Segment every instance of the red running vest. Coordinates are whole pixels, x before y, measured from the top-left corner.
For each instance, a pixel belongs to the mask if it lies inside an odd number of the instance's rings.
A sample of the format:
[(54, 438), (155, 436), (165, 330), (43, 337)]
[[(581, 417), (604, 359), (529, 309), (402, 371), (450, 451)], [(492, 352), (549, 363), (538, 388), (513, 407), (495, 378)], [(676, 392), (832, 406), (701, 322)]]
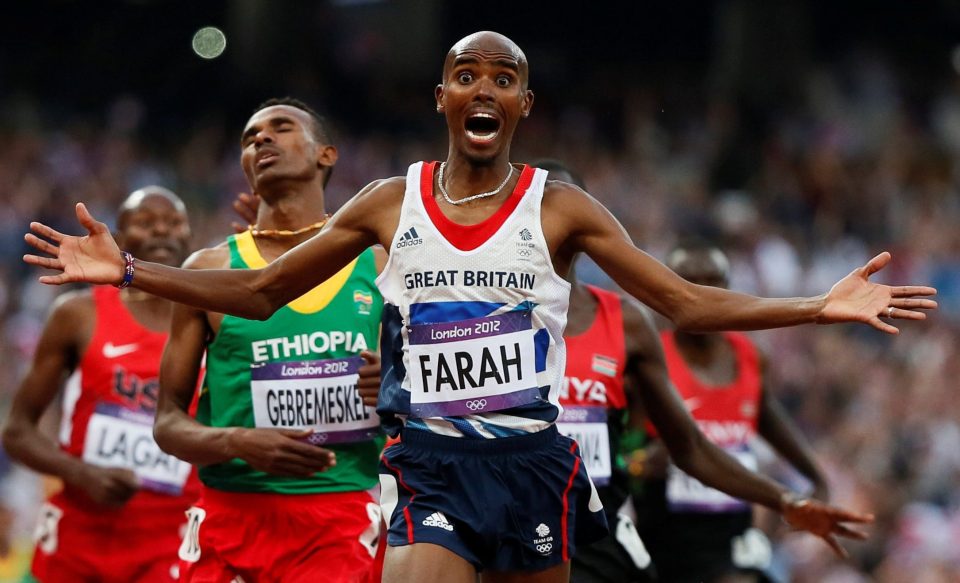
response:
[(627, 405), (624, 390), (623, 375), (626, 362), (626, 355), (621, 300), (618, 294), (589, 285), (588, 288), (598, 301), (596, 317), (587, 331), (576, 336), (564, 336), (567, 358), (560, 401), (563, 406), (604, 406), (610, 409), (624, 410)]
[[(99, 285), (92, 290), (96, 319), (93, 335), (76, 371), (68, 381), (64, 396), (61, 444), (65, 451), (90, 463), (107, 467), (128, 467), (137, 473), (143, 487), (121, 510), (125, 516), (174, 513), (182, 521), (182, 513), (196, 500), (199, 489), (195, 474), (187, 463), (161, 452), (152, 439), (152, 423), (155, 415), (159, 385), (158, 379), (161, 358), (167, 334), (150, 331), (136, 321), (121, 300), (119, 289)], [(99, 512), (83, 493), (67, 487), (62, 495), (67, 501), (93, 512)]]
[[(673, 331), (661, 332), (661, 337), (670, 379), (680, 394), (687, 408), (706, 436), (714, 443), (722, 447), (733, 447), (745, 444), (757, 431), (762, 382), (758, 352), (746, 335), (739, 333), (722, 333), (735, 351), (737, 376), (730, 384), (717, 386), (704, 383), (697, 377), (684, 360), (676, 344)], [(651, 425), (650, 431), (653, 436), (658, 435)]]
[(619, 443), (611, 443), (608, 411), (623, 411), (627, 406), (623, 383), (623, 374), (626, 362), (626, 356), (621, 301), (617, 294), (591, 286), (586, 286), (598, 301), (596, 315), (588, 330), (576, 336), (565, 335), (567, 358), (560, 399), (564, 409), (557, 422), (558, 431), (577, 441), (580, 446), (582, 458), (592, 479), (597, 486), (607, 486), (613, 474), (613, 454), (619, 447)]

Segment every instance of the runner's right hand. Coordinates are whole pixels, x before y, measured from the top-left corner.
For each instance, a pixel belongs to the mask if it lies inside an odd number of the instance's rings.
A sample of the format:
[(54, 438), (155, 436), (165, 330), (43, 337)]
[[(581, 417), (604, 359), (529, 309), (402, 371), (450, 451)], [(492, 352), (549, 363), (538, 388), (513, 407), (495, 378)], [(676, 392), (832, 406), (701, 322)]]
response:
[(87, 229), (89, 235), (77, 237), (63, 234), (48, 226), (37, 222), (30, 223), (30, 227), (33, 232), (25, 235), (25, 241), (36, 249), (50, 257), (28, 254), (23, 257), (26, 263), (59, 271), (59, 274), (40, 276), (39, 281), (44, 284), (59, 285), (72, 282), (85, 282), (95, 284), (108, 284), (117, 285), (122, 281), (125, 271), (124, 261), (109, 229), (104, 223), (95, 220), (83, 204), (79, 202), (76, 207), (76, 215), (82, 226)]
[(237, 428), (231, 436), (231, 446), (234, 456), (243, 460), (256, 470), (280, 476), (297, 477), (308, 477), (328, 469), (336, 464), (335, 454), (331, 451), (303, 441), (313, 433), (310, 429), (296, 430), (261, 428)]
[(125, 468), (108, 468), (89, 465), (85, 465), (82, 471), (77, 484), (96, 504), (112, 508), (119, 508), (129, 501), (131, 497), (139, 491), (140, 483), (133, 471)]
[(867, 534), (852, 528), (845, 523), (868, 524), (874, 522), (874, 515), (855, 512), (831, 506), (810, 498), (802, 498), (786, 493), (781, 500), (781, 511), (783, 519), (789, 526), (799, 530), (804, 530), (821, 538), (831, 547), (838, 557), (843, 558), (849, 557), (846, 551), (841, 545), (837, 537), (843, 537), (855, 540), (863, 540), (867, 539)]

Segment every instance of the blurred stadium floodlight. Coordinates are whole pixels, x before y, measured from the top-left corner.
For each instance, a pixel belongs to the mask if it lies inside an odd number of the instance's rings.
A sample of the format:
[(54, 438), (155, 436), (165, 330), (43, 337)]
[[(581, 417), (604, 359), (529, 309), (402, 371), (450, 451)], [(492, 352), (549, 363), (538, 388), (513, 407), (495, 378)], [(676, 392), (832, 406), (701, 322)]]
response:
[(219, 56), (224, 52), (226, 45), (226, 38), (223, 32), (218, 28), (210, 26), (202, 28), (195, 33), (192, 40), (192, 48), (197, 55), (205, 59), (213, 59)]

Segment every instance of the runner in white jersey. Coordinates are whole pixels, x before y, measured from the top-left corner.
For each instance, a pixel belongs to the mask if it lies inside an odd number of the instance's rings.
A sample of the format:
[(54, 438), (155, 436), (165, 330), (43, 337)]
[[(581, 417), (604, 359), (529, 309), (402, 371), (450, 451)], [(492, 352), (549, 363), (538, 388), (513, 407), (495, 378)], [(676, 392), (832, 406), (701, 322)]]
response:
[(433, 176), (436, 163), (416, 163), (409, 167), (399, 224), (386, 267), (377, 281), (385, 298), (384, 339), (385, 360), (394, 362), (384, 376), (378, 408), (405, 420), (406, 427), (450, 436), (490, 439), (538, 432), (551, 426), (558, 414), (558, 394), (565, 360), (563, 337), (570, 284), (555, 272), (542, 231), (540, 211), (547, 171), (518, 166), (519, 180), (504, 204), (484, 222), (468, 227), (454, 224), (442, 214), (433, 195)]
[[(557, 383), (562, 372), (557, 316), (534, 313), (564, 309), (553, 291), (536, 287), (544, 282), (522, 280), (491, 249), (474, 252), (473, 283), (432, 280), (430, 287), (459, 287), (457, 301), (491, 302), (489, 317), (504, 300), (533, 309), (528, 324), (518, 315), (452, 324), (421, 303), (415, 274), (409, 283), (397, 281), (400, 271), (382, 283), (387, 301), (409, 303), (410, 322), (393, 313), (383, 336), (404, 341), (402, 346), (387, 344), (382, 352), (385, 382), (403, 378), (399, 387), (386, 385), (382, 414), (404, 413), (404, 388), (416, 390), (414, 374), (434, 392), (401, 420), (454, 417), (444, 435), (440, 419), (404, 429), (402, 443), (386, 450), (383, 470), (397, 482), (395, 493), (386, 477), (381, 503), (391, 516), (384, 582), (474, 582), (481, 568), (483, 581), (558, 582), (568, 580), (572, 543), (597, 536), (590, 486), (573, 443), (557, 437), (549, 402), (553, 384), (540, 391), (539, 402), (527, 388), (531, 350), (546, 360), (533, 365)], [(50, 257), (27, 255), (25, 261), (62, 272), (40, 277), (42, 283), (60, 284), (78, 280), (107, 285), (128, 281), (137, 288), (204, 309), (261, 319), (333, 275), (367, 247), (381, 243), (391, 254), (423, 244), (423, 232), (400, 223), (409, 190), (403, 176), (373, 182), (336, 213), (322, 232), (259, 270), (179, 270), (140, 261), (121, 253), (106, 229), (79, 204), (76, 213), (88, 236), (71, 237), (36, 222), (26, 241)], [(767, 299), (689, 283), (634, 246), (615, 217), (580, 188), (550, 180), (543, 187), (538, 230), (542, 252), (548, 254), (555, 273), (566, 273), (573, 258), (581, 251), (591, 256), (623, 289), (687, 330), (759, 329), (813, 323), (863, 322), (891, 334), (898, 330), (880, 317), (921, 320), (937, 303), (925, 298), (936, 291), (926, 286), (886, 286), (871, 282), (868, 277), (889, 263), (890, 255), (884, 252), (837, 283), (827, 294), (812, 298)], [(500, 230), (496, 217), (515, 196), (524, 168), (510, 163), (510, 145), (518, 121), (530, 113), (533, 103), (525, 54), (512, 41), (494, 32), (479, 32), (460, 40), (446, 55), (442, 82), (435, 89), (437, 111), (445, 114), (450, 145), (445, 163), (421, 175), (437, 211), (433, 223), (450, 222), (441, 231), (481, 232), (471, 250)], [(781, 511), (790, 524), (817, 534), (839, 549), (835, 536), (860, 536), (843, 522), (868, 522), (871, 517), (796, 498), (770, 483), (762, 504)], [(518, 400), (484, 429), (493, 437), (498, 427), (515, 430), (495, 439), (467, 439), (466, 424), (479, 431), (481, 420), (453, 412), (459, 404), (450, 383), (471, 384), (455, 368), (458, 362), (484, 379), (484, 391)], [(447, 342), (468, 332), (486, 337), (499, 354), (474, 344), (461, 351)], [(416, 260), (435, 276), (447, 266), (426, 252)], [(549, 336), (546, 350), (535, 349), (542, 328)], [(434, 290), (437, 301), (455, 301), (442, 290)], [(489, 383), (512, 383), (508, 391), (486, 387)], [(480, 359), (479, 370), (468, 365), (467, 358)], [(479, 272), (487, 273), (486, 285), (477, 285)], [(538, 199), (540, 191), (520, 188), (521, 198), (529, 191)], [(524, 242), (522, 227), (514, 236)], [(429, 287), (422, 272), (421, 287)]]

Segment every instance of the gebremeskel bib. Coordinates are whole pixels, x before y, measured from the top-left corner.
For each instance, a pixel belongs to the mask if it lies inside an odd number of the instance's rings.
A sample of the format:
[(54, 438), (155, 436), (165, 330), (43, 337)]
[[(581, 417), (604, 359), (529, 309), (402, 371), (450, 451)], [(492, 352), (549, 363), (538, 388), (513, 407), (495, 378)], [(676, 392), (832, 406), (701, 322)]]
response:
[(377, 282), (384, 299), (382, 355), (383, 371), (378, 410), (389, 432), (398, 433), (400, 426), (455, 437), (489, 439), (538, 432), (554, 424), (561, 409), (558, 394), (562, 382), (565, 359), (563, 336), (570, 285), (555, 272), (541, 223), (541, 205), (547, 172), (524, 166), (514, 190), (490, 217), (474, 225), (455, 224), (442, 213), (433, 193), (435, 162), (410, 165), (397, 231), (389, 247), (389, 259)]
[(88, 420), (82, 458), (87, 463), (101, 467), (129, 469), (135, 473), (144, 488), (164, 494), (179, 495), (182, 491), (191, 470), (191, 465), (162, 451), (153, 439), (153, 415), (128, 409), (115, 404), (99, 403)]
[(349, 358), (261, 363), (251, 366), (251, 397), (256, 427), (287, 429), (313, 429), (313, 434), (306, 439), (313, 444), (347, 443), (368, 440), (378, 435), (380, 419), (374, 411), (364, 405), (357, 389), (358, 371), (364, 360), (358, 357)]
[[(362, 363), (359, 352), (377, 349), (382, 302), (374, 281), (377, 263), (370, 248), (322, 284), (283, 307), (263, 322), (225, 315), (215, 339), (208, 345), (205, 376), (198, 405), (197, 420), (208, 426), (314, 431), (305, 441), (331, 449), (336, 455), (337, 465), (305, 478), (279, 476), (258, 471), (239, 458), (199, 468), (200, 477), (208, 487), (231, 492), (266, 492), (284, 494), (304, 494), (366, 490), (376, 485), (378, 456), (384, 440), (378, 429), (378, 418), (373, 408), (364, 406), (357, 390), (357, 372)], [(231, 269), (259, 268), (266, 265), (250, 232), (228, 237)]]

